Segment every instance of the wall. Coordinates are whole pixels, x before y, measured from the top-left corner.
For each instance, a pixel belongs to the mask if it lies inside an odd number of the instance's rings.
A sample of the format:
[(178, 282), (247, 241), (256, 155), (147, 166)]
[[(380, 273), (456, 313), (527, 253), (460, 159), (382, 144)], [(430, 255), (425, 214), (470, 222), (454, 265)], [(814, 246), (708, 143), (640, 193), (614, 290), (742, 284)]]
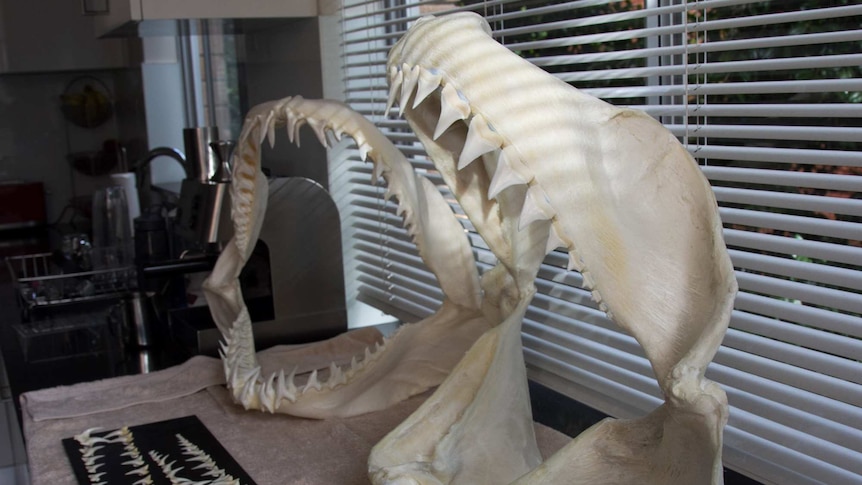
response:
[[(242, 111), (246, 112), (256, 104), (289, 96), (300, 95), (307, 98), (323, 98), (319, 29), (318, 18), (302, 18), (282, 21), (272, 28), (248, 32), (239, 38), (240, 66), (240, 85), (243, 89)], [(299, 148), (289, 143), (284, 131), (278, 133), (276, 146), (272, 150), (266, 143), (263, 152), (263, 165), (277, 176), (301, 176), (311, 178), (327, 188), (326, 150), (320, 144), (311, 130), (306, 127), (301, 132)]]
[[(133, 69), (0, 75), (0, 181), (9, 180), (42, 181), (45, 185), (49, 223), (55, 221), (74, 196), (88, 196), (94, 189), (107, 182), (107, 177), (89, 177), (72, 169), (67, 156), (71, 152), (99, 150), (105, 140), (115, 138), (128, 145), (130, 159), (140, 155), (140, 146), (146, 141), (139, 71)], [(78, 127), (65, 120), (60, 109), (60, 97), (69, 83), (83, 75), (92, 76), (103, 82), (111, 92), (115, 102), (114, 116), (103, 125), (90, 129)], [(81, 81), (97, 84), (95, 80)]]

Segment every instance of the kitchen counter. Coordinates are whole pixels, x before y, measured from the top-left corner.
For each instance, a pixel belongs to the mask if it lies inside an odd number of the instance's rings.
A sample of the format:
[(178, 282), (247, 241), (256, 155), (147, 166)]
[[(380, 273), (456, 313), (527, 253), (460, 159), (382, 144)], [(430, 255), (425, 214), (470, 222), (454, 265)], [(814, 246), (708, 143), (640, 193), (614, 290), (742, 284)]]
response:
[(14, 327), (23, 323), (16, 290), (5, 264), (0, 267), (0, 306), (3, 310), (0, 316), (0, 352), (5, 364), (10, 389), (20, 423), (21, 413), (19, 395), (29, 391), (151, 371), (175, 365), (187, 359), (190, 355), (175, 345), (164, 344), (144, 349), (125, 344), (119, 336), (108, 333), (110, 326), (99, 321), (106, 318), (110, 303), (91, 307), (94, 328), (102, 332), (99, 348), (91, 351), (81, 350), (81, 343), (73, 341), (68, 333), (58, 332), (43, 336), (30, 344), (30, 353), (46, 352), (45, 348), (62, 349), (74, 344), (78, 350), (71, 356), (56, 355), (46, 359), (36, 355), (27, 355), (22, 337)]
[[(24, 396), (24, 426), (33, 485), (73, 483), (72, 469), (61, 445), (61, 440), (76, 435), (91, 427), (100, 427), (110, 430), (126, 426), (132, 427), (193, 415), (197, 417), (230, 455), (257, 484), (321, 484), (368, 485), (366, 461), (372, 447), (391, 430), (409, 416), (428, 396), (430, 392), (405, 400), (382, 411), (353, 417), (316, 420), (246, 410), (233, 402), (223, 383), (222, 363), (217, 359), (197, 355), (180, 365), (146, 375), (122, 377), (63, 388), (31, 392)], [(323, 361), (335, 360), (341, 363), (381, 337), (376, 329), (366, 327), (342, 335), (324, 347), (285, 346), (275, 347), (258, 353), (265, 373), (286, 361)], [(540, 451), (546, 457), (570, 441), (568, 437), (546, 426), (535, 424)]]

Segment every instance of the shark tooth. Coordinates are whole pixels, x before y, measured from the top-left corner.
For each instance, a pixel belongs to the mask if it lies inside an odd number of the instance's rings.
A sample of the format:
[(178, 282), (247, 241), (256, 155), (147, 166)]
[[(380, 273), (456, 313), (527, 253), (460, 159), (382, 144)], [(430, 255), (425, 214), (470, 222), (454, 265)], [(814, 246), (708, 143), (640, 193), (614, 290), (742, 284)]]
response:
[[(391, 185), (389, 185), (385, 188), (384, 193), (384, 200), (385, 202), (389, 202), (392, 197), (395, 196), (393, 189)], [(377, 178), (376, 176), (375, 179)]]
[(277, 377), (276, 373), (272, 373), (265, 383), (261, 386), (260, 399), (262, 406), (271, 413), (274, 413), (278, 403), (277, 402), (276, 391), (275, 387), (276, 385), (275, 381)]
[(569, 253), (568, 264), (567, 268), (569, 272), (574, 270), (579, 272), (583, 270), (583, 264), (579, 257), (576, 254), (572, 248), (569, 248)]
[(563, 247), (567, 246), (563, 239), (559, 234), (556, 224), (551, 224), (551, 226), (545, 252), (545, 254), (549, 253), (559, 247)]
[(403, 71), (394, 66), (390, 67), (390, 89), (388, 98), (384, 113), (384, 115), (388, 115), (392, 107), (397, 100), (401, 89), (401, 85), (403, 81)]
[(418, 80), (418, 85), (412, 106), (414, 109), (432, 93), (439, 87), (442, 80), (442, 75), (437, 70), (432, 68), (433, 69), (421, 69)]
[(280, 370), (278, 375), (276, 396), (279, 400), (285, 398), (291, 402), (295, 402), (297, 395), (297, 387), (295, 386), (294, 379), (297, 368), (295, 366), (293, 370), (286, 379), (283, 370)]
[(126, 465), (138, 467), (142, 466), (145, 463), (142, 457), (140, 455), (128, 461), (121, 462), (122, 465)]
[[(581, 273), (583, 281), (583, 287), (587, 289), (594, 289), (595, 282), (589, 271), (584, 271)], [(595, 300), (597, 295), (600, 297), (597, 292), (593, 292), (592, 297)], [(600, 299), (595, 301), (601, 300)]]
[(344, 132), (343, 128), (334, 126), (332, 128), (332, 134), (337, 142), (341, 142)]
[(366, 347), (364, 353), (364, 361), (362, 362), (367, 363), (371, 359), (372, 355), (372, 353), (369, 347)]
[(411, 68), (405, 64), (402, 67), (402, 72), (404, 72), (401, 88), (401, 93), (399, 105), (399, 115), (403, 114), (404, 107), (408, 104), (411, 96), (417, 85), (422, 68), (418, 65)]
[(288, 124), (288, 135), (290, 142), (295, 144), (298, 148), (300, 145), (300, 139), (299, 135), (301, 127), (306, 123), (306, 119), (301, 117), (297, 117), (292, 125)]
[(522, 167), (514, 148), (510, 146), (504, 148), (501, 151), (497, 161), (497, 167), (488, 189), (488, 200), (496, 198), (504, 189), (516, 185), (526, 185), (530, 180), (523, 176), (515, 166)]
[(366, 161), (367, 156), (371, 152), (373, 148), (370, 144), (366, 143), (361, 143), (358, 147), (360, 157), (363, 162)]
[(258, 382), (258, 378), (260, 374), (260, 367), (256, 366), (245, 374), (243, 388), (241, 394), (241, 401), (246, 410), (252, 408), (256, 397), (255, 387)]
[(320, 391), (322, 387), (318, 379), (318, 373), (317, 369), (314, 369), (311, 374), (305, 386), (302, 391), (304, 393), (313, 388), (318, 391)]
[(551, 220), (554, 216), (554, 212), (550, 205), (547, 197), (543, 190), (538, 185), (534, 184), (528, 189), (519, 221), (519, 231), (525, 227), (534, 222), (542, 220)]
[(471, 110), (469, 104), (463, 96), (454, 88), (452, 84), (446, 84), (441, 91), (441, 101), (440, 116), (432, 139), (436, 140), (444, 132), (456, 121), (466, 119), (470, 114)]
[(266, 129), (267, 127), (266, 134), (267, 140), (271, 148), (275, 146), (275, 129), (277, 120), (273, 111), (268, 118), (266, 124)]
[(229, 387), (232, 389), (236, 389), (242, 385), (240, 378), (240, 366), (241, 364), (238, 359), (234, 359), (231, 365), (231, 368), (229, 374)]
[(342, 369), (333, 362), (330, 367), (330, 374), (329, 378), (327, 382), (329, 389), (332, 389), (338, 385), (346, 383), (346, 376)]
[(326, 148), (330, 148), (326, 135), (326, 126), (325, 122), (321, 122), (313, 119), (308, 119), (308, 125), (310, 126), (317, 137), (321, 145)]
[(491, 128), (482, 115), (478, 114), (473, 116), (470, 122), (464, 146), (459, 157), (457, 168), (461, 170), (482, 155), (500, 148), (502, 144), (502, 137)]
[(286, 131), (290, 142), (294, 143), (295, 139), (295, 135), (297, 131), (297, 127), (296, 126), (299, 120), (299, 116), (292, 111), (287, 111), (287, 116)]

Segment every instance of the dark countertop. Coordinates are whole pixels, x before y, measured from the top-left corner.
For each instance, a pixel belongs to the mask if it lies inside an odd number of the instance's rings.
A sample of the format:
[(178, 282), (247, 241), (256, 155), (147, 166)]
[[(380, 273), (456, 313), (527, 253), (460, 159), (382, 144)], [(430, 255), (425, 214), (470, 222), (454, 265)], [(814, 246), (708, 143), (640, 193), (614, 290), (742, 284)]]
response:
[[(157, 370), (181, 363), (191, 355), (174, 345), (157, 343), (153, 346), (145, 349), (129, 344), (115, 325), (107, 324), (107, 311), (115, 302), (109, 302), (87, 307), (68, 307), (66, 311), (78, 310), (93, 320), (93, 327), (76, 333), (60, 331), (29, 339), (23, 338), (16, 326), (29, 324), (23, 322), (21, 308), (11, 276), (5, 264), (0, 267), (0, 353), (4, 361), (13, 400), (21, 423), (19, 396), (23, 393), (35, 390)], [(60, 315), (65, 310), (56, 310)]]

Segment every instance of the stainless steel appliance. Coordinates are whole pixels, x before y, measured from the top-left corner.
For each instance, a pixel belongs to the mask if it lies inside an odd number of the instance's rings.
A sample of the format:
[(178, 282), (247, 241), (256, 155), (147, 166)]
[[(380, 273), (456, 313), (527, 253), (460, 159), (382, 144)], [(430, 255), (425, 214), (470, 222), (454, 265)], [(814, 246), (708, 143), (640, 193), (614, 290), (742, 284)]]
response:
[[(339, 215), (336, 205), (326, 190), (314, 181), (299, 176), (270, 180), (267, 208), (258, 243), (240, 277), (242, 292), (252, 320), (256, 346), (260, 349), (277, 344), (302, 343), (331, 337), (347, 330), (347, 323)], [(221, 337), (212, 320), (207, 306), (171, 311), (174, 332), (183, 345), (194, 353), (217, 355)]]
[(229, 142), (219, 142), (218, 137), (218, 129), (214, 127), (186, 128), (183, 133), (186, 152), (187, 177), (182, 183), (180, 194), (178, 224), (178, 231), (181, 237), (194, 248), (204, 252), (212, 251), (214, 246), (226, 240), (227, 236), (220, 233), (222, 214), (230, 181), (230, 170), (227, 166), (233, 144)]

